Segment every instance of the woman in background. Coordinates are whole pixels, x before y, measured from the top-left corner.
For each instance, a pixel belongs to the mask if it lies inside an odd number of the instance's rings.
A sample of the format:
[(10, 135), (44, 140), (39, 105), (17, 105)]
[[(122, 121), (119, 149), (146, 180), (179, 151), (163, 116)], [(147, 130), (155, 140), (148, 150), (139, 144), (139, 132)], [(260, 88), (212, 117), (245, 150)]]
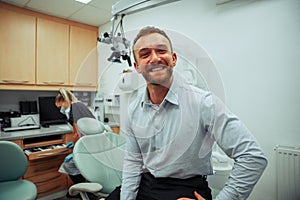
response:
[[(72, 125), (73, 129), (73, 133), (74, 141), (75, 143), (82, 135), (79, 131), (77, 125), (77, 121), (81, 118), (87, 117), (94, 118), (96, 118), (95, 117), (92, 112), (88, 109), (86, 105), (79, 101), (78, 100), (72, 92), (64, 88), (60, 88), (56, 97), (55, 101), (55, 105), (59, 108), (61, 113), (65, 114), (68, 119), (68, 122)], [(81, 175), (79, 171), (76, 167), (71, 156), (67, 156), (59, 171), (62, 172), (67, 173), (75, 185), (77, 183), (85, 182), (85, 178)], [(67, 196), (69, 195), (67, 192)]]
[(73, 126), (74, 140), (77, 141), (81, 136), (77, 126), (77, 121), (81, 118), (87, 117), (94, 118), (96, 118), (95, 117), (92, 112), (88, 109), (86, 105), (79, 101), (78, 100), (72, 92), (64, 88), (60, 88), (55, 100), (55, 104), (59, 109), (60, 107), (60, 112), (66, 115), (68, 119), (68, 122)]

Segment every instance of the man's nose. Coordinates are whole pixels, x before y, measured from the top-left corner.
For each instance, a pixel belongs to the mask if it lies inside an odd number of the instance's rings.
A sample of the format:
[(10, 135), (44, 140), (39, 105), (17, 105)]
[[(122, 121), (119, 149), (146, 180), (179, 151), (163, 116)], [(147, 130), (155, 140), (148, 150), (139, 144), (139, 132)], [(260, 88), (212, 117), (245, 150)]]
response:
[(161, 58), (160, 57), (156, 51), (154, 50), (152, 50), (151, 53), (150, 61), (151, 63), (155, 62), (160, 61)]

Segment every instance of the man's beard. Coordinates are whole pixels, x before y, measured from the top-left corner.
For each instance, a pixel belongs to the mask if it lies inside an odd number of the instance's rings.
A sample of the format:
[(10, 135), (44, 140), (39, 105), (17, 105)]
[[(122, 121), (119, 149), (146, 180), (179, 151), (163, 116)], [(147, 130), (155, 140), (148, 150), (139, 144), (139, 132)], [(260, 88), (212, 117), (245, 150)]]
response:
[[(172, 76), (173, 72), (173, 68), (165, 65), (157, 64), (153, 64), (146, 67), (147, 73), (145, 74), (143, 74), (143, 76), (148, 83), (152, 85), (164, 85), (168, 84)], [(156, 68), (162, 67), (164, 71), (165, 70), (167, 69), (167, 74), (163, 74), (163, 77), (152, 77), (152, 76), (148, 74), (151, 73), (153, 68), (157, 67)]]

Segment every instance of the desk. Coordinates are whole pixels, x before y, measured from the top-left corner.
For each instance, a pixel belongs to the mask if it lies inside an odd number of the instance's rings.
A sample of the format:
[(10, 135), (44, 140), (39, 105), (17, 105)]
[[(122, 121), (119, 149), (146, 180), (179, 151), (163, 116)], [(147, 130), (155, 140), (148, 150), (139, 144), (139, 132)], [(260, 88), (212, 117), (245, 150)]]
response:
[(45, 136), (63, 134), (72, 132), (72, 126), (68, 124), (63, 124), (61, 125), (52, 125), (48, 127), (50, 128), (45, 128), (41, 127), (40, 129), (36, 129), (19, 131), (6, 132), (2, 131), (1, 132), (0, 136), (0, 140), (13, 140), (29, 138)]

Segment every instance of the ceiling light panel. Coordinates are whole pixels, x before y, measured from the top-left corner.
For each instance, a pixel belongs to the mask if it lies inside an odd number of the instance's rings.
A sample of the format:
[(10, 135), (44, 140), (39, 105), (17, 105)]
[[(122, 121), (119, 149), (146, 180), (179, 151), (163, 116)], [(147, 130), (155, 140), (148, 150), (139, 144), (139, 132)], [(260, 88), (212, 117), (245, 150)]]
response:
[(92, 0), (74, 0), (85, 4), (87, 4)]

